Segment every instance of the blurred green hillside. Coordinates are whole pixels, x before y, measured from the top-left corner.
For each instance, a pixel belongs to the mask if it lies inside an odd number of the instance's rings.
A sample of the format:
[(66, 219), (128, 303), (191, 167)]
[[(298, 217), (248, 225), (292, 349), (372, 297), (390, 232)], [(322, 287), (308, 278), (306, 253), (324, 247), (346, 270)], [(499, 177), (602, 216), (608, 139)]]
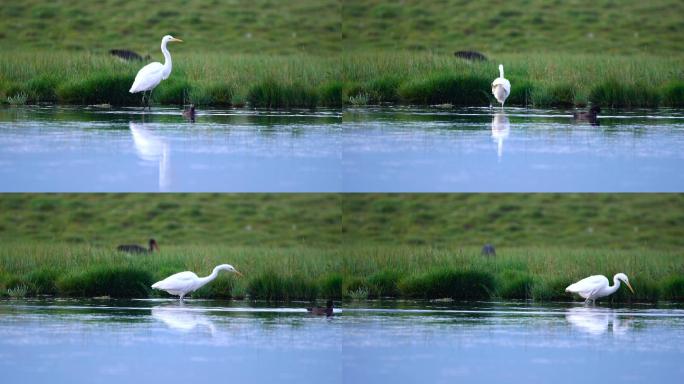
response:
[(340, 52), (341, 14), (339, 0), (299, 0), (295, 1), (263, 0), (156, 0), (149, 1), (125, 0), (55, 0), (23, 0), (19, 1), (3, 1), (0, 7), (0, 50), (76, 50), (100, 53), (115, 48), (131, 49), (143, 54), (158, 53), (161, 36), (170, 34), (185, 40), (185, 51), (207, 51), (231, 53), (308, 53), (319, 54)]
[(684, 196), (674, 194), (320, 194), (2, 194), (0, 198), (0, 243), (79, 243), (109, 247), (124, 242), (144, 243), (150, 237), (154, 237), (163, 245), (185, 246), (195, 244), (242, 246), (303, 246), (336, 248), (340, 245), (393, 247), (418, 246), (457, 248), (462, 247), (479, 247), (488, 242), (504, 247), (548, 247), (679, 250), (684, 247), (681, 229), (684, 225)]
[(495, 0), (480, 1), (460, 0), (404, 0), (398, 1), (376, 0), (344, 0), (342, 16), (343, 24), (342, 32), (344, 49), (348, 51), (369, 50), (399, 50), (428, 51), (441, 54), (450, 54), (457, 50), (477, 50), (487, 54), (531, 52), (554, 52), (628, 54), (646, 52), (659, 54), (680, 53), (684, 50), (684, 2), (677, 0)]

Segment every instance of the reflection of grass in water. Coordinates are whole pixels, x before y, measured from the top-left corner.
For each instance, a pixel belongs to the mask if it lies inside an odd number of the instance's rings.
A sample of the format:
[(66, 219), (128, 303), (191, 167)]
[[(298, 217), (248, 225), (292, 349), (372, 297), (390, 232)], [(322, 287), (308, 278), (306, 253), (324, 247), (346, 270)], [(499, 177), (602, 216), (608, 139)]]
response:
[(448, 55), (437, 55), (425, 53), (409, 53), (381, 52), (377, 53), (356, 53), (343, 56), (342, 75), (345, 80), (343, 92), (350, 104), (362, 95), (367, 95), (370, 103), (390, 101), (406, 104), (430, 105), (447, 103), (463, 106), (484, 106), (496, 103), (491, 95), (490, 82), (498, 76), (498, 64), (503, 63), (505, 67), (505, 76), (511, 81), (512, 89), (506, 105), (543, 107), (548, 106), (564, 107), (592, 103), (604, 106), (627, 107), (681, 106), (683, 102), (684, 78), (676, 73), (681, 58), (642, 55), (628, 56), (572, 54), (501, 54), (486, 62), (468, 62), (456, 59)]

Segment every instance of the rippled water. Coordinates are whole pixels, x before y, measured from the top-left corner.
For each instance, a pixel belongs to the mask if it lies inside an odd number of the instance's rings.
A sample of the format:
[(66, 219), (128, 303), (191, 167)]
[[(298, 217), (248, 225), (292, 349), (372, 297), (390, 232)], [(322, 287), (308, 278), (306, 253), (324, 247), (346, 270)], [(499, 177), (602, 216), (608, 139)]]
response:
[(227, 381), (231, 382), (342, 383), (388, 382), (392, 383), (511, 382), (543, 383), (612, 382), (675, 382), (684, 376), (684, 310), (680, 307), (636, 307), (630, 308), (586, 307), (578, 304), (534, 305), (515, 303), (438, 304), (407, 302), (365, 303), (345, 306), (330, 318), (309, 316), (303, 308), (306, 304), (276, 307), (244, 302), (218, 302), (190, 300), (183, 305), (171, 300), (38, 301), (0, 301), (0, 369), (6, 382), (131, 382)]
[(343, 154), (344, 190), (354, 192), (526, 192), (678, 192), (684, 190), (684, 174), (681, 170), (684, 159), (684, 112), (671, 110), (605, 111), (600, 117), (598, 126), (574, 122), (569, 111), (508, 108), (502, 113), (500, 109), (478, 108), (445, 111), (404, 108), (351, 109), (344, 112), (345, 129)]
[(151, 113), (143, 113), (138, 109), (117, 110), (73, 108), (0, 108), (0, 188), (0, 192), (153, 192), (157, 191), (224, 192), (278, 192), (339, 191), (341, 186), (340, 154), (341, 114), (334, 111), (302, 112), (279, 112), (239, 110), (222, 111), (218, 110), (200, 111), (194, 123), (186, 122), (179, 109), (157, 108)]
[(30, 108), (0, 108), (0, 192), (22, 191), (63, 192), (124, 191), (285, 192), (584, 192), (678, 192), (684, 189), (684, 172), (680, 172), (684, 159), (684, 112), (672, 110), (604, 111), (597, 126), (574, 122), (568, 111), (506, 108), (505, 112), (480, 108), (446, 110), (399, 108), (372, 108), (314, 112), (306, 111), (284, 112), (237, 110), (201, 110), (194, 124), (184, 120), (178, 109), (162, 108), (144, 114), (138, 109), (107, 110), (88, 108)]

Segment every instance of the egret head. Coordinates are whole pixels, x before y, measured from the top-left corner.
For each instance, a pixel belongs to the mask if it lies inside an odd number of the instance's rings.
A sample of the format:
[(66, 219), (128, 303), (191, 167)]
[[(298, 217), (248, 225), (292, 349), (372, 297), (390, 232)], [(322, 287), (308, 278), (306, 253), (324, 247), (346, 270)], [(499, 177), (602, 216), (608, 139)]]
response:
[(162, 43), (165, 44), (169, 42), (183, 42), (182, 40), (172, 37), (174, 36), (169, 35), (165, 35), (162, 39)]
[(222, 264), (216, 267), (216, 269), (220, 270), (224, 270), (230, 272), (235, 273), (239, 276), (243, 276), (240, 272), (235, 269), (232, 265), (228, 264)]
[(617, 273), (614, 278), (623, 282), (624, 282), (633, 294), (635, 293), (634, 290), (629, 282), (629, 280), (627, 276), (623, 273)]

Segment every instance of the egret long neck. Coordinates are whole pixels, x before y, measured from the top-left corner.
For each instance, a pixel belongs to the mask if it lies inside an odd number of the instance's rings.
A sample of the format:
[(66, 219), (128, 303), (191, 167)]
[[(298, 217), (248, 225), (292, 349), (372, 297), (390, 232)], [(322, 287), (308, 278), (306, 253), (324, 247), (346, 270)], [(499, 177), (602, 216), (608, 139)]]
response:
[(503, 65), (499, 65), (500, 78), (504, 78), (504, 72)]
[(167, 41), (163, 41), (161, 45), (161, 49), (164, 56), (165, 60), (163, 67), (164, 67), (165, 78), (169, 75), (172, 69), (172, 61), (171, 56), (167, 48)]
[(217, 267), (215, 267), (211, 274), (205, 277), (199, 278), (200, 285), (199, 283), (199, 285), (200, 287), (208, 283), (216, 278), (218, 274), (219, 270), (219, 268)]
[(614, 284), (611, 286), (607, 287), (607, 293), (608, 295), (612, 294), (617, 291), (620, 287), (621, 284), (619, 279), (616, 277), (614, 277), (613, 282), (614, 280)]

